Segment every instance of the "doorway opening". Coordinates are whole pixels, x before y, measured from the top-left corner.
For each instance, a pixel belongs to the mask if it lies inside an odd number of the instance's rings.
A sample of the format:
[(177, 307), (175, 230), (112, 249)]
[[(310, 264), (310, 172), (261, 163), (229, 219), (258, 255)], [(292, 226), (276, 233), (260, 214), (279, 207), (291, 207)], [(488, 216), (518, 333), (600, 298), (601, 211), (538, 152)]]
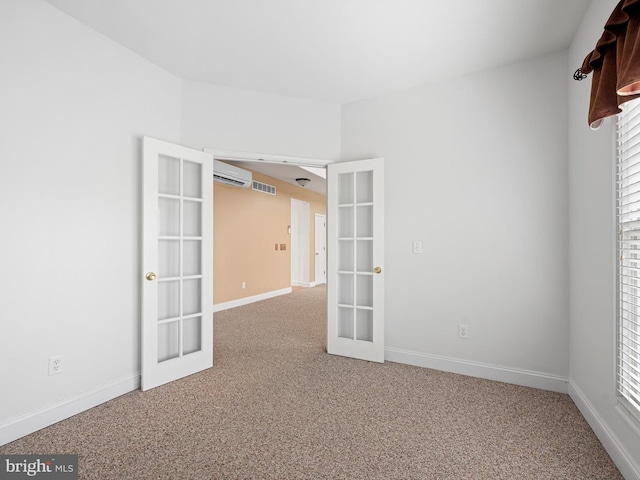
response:
[[(289, 293), (296, 289), (314, 287), (317, 283), (316, 278), (322, 279), (320, 283), (326, 283), (326, 229), (324, 221), (322, 232), (316, 232), (316, 213), (326, 218), (326, 161), (300, 158), (279, 157), (204, 149), (217, 160), (254, 172), (253, 181), (275, 186), (269, 196), (254, 188), (242, 189), (216, 184), (216, 195), (214, 221), (215, 276), (214, 281), (214, 312)], [(304, 186), (295, 180), (301, 177), (311, 178)]]

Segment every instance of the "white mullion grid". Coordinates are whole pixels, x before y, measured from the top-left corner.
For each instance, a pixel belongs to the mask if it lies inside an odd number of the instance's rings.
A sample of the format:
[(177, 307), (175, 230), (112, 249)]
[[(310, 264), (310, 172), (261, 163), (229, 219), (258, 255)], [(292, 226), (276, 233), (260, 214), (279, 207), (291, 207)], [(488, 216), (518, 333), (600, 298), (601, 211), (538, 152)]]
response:
[[(179, 281), (180, 277), (178, 276), (174, 276), (176, 277), (167, 277), (159, 278), (158, 281), (159, 283), (165, 282), (169, 283), (173, 281)], [(198, 275), (195, 275), (191, 276), (186, 276), (183, 278), (188, 279), (195, 278), (199, 278), (202, 276)]]
[(180, 317), (171, 317), (169, 318), (168, 318), (161, 320), (158, 321), (158, 325), (169, 324), (174, 323), (179, 320)]
[(640, 414), (640, 297), (639, 279), (640, 265), (638, 242), (638, 235), (640, 216), (640, 156), (640, 101), (630, 102), (618, 117), (617, 129), (616, 168), (616, 183), (618, 240), (617, 245), (618, 252), (617, 301), (618, 306), (617, 317), (617, 391), (624, 404), (637, 418)]
[(183, 331), (184, 285), (184, 269), (183, 271), (184, 257), (184, 159), (180, 158), (179, 188), (180, 204), (179, 239), (179, 256), (178, 260), (179, 266), (179, 301), (178, 344), (178, 359), (183, 357)]

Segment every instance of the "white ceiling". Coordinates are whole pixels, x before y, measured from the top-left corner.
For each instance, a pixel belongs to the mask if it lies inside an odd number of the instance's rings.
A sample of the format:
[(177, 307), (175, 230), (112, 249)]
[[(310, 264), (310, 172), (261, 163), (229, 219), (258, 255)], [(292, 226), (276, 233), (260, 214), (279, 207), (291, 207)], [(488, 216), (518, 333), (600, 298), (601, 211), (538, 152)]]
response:
[(590, 0), (46, 0), (51, 4), (181, 78), (337, 103), (346, 103), (554, 52), (567, 48)]
[[(590, 0), (46, 0), (51, 4), (122, 45), (179, 77), (191, 80), (342, 104), (498, 66), (568, 48)], [(324, 192), (324, 179), (296, 168), (254, 164), (245, 166), (295, 184), (295, 177), (304, 176), (313, 179), (308, 189)]]

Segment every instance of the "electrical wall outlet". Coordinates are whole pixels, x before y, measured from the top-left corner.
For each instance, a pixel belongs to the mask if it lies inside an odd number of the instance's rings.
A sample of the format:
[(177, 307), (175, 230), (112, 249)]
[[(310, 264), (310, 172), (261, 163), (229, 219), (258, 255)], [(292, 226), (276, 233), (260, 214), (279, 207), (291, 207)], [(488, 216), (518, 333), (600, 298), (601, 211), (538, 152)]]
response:
[(246, 282), (242, 282), (241, 286), (243, 290), (244, 289), (246, 288)]
[(51, 356), (49, 359), (49, 376), (58, 374), (62, 373), (63, 369), (63, 365), (62, 361), (63, 359), (62, 355), (58, 355), (56, 356)]
[(468, 325), (463, 324), (459, 324), (459, 329), (458, 334), (459, 332), (459, 338), (466, 339), (470, 338), (469, 337), (469, 329)]

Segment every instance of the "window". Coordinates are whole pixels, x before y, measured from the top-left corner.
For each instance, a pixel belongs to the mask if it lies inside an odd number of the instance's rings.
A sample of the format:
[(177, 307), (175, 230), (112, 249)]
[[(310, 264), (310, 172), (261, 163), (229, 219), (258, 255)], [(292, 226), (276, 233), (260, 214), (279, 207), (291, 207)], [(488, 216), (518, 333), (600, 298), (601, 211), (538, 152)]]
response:
[(618, 230), (617, 313), (617, 389), (621, 402), (640, 420), (640, 100), (634, 100), (625, 104), (623, 112), (618, 115), (616, 139), (617, 177), (617, 224)]

